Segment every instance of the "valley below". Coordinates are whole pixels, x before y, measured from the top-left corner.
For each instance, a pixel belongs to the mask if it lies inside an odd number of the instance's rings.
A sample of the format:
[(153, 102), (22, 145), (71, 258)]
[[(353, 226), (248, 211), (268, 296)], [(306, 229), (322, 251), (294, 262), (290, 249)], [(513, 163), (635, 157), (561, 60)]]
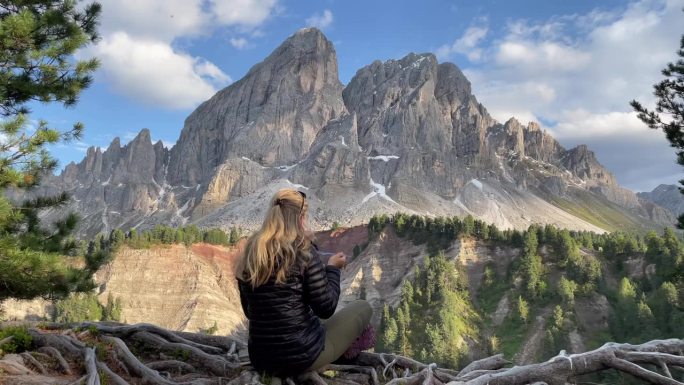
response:
[[(656, 293), (658, 279), (655, 265), (640, 251), (622, 254), (619, 266), (602, 252), (573, 243), (582, 261), (597, 261), (600, 271), (597, 281), (583, 289), (574, 288), (571, 302), (561, 294), (558, 281), (577, 275), (560, 261), (558, 246), (551, 241), (540, 242), (538, 254), (543, 264), (542, 278), (549, 286), (544, 298), (529, 300), (525, 323), (520, 321), (519, 299), (528, 298), (522, 268), (524, 247), (512, 240), (483, 238), (476, 233), (419, 241), (416, 235), (398, 234), (394, 224), (388, 224), (372, 232), (367, 225), (320, 232), (316, 236), (319, 247), (326, 251), (344, 251), (351, 260), (342, 273), (342, 294), (339, 306), (359, 298), (368, 299), (374, 310), (373, 322), (380, 338), (386, 327), (386, 309), (402, 309), (407, 282), (412, 282), (418, 292), (420, 274), (425, 274), (426, 262), (438, 255), (454, 266), (458, 279), (463, 281), (464, 314), (468, 312), (475, 314), (472, 330), (463, 333), (465, 343), (460, 360), (451, 363), (461, 365), (492, 353), (501, 352), (517, 364), (528, 364), (554, 356), (559, 345), (570, 353), (578, 353), (595, 348), (614, 339), (614, 321), (621, 305), (617, 297), (622, 279), (627, 279), (639, 288), (655, 287), (643, 293)], [(172, 330), (230, 335), (245, 341), (246, 324), (239, 300), (233, 268), (242, 246), (240, 241), (236, 246), (222, 246), (200, 243), (187, 246), (182, 244), (158, 245), (137, 249), (124, 245), (117, 248), (112, 260), (95, 274), (98, 301), (104, 304), (110, 296), (121, 299), (121, 321), (129, 324), (148, 323)], [(4, 317), (11, 320), (51, 320), (54, 304), (41, 300), (27, 301), (9, 301), (3, 302)], [(557, 324), (554, 332), (559, 342), (549, 341), (549, 332)], [(402, 347), (393, 345), (382, 347), (389, 351), (401, 351)], [(440, 303), (428, 306), (430, 312), (440, 311)], [(415, 349), (401, 353), (420, 355)], [(421, 333), (413, 329), (416, 338)], [(563, 310), (559, 321), (558, 309)]]

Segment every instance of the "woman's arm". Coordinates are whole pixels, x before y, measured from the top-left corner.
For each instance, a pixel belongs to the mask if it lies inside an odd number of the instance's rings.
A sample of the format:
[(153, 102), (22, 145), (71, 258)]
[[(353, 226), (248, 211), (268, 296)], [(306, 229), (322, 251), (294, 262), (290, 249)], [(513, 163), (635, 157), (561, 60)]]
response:
[(304, 288), (304, 298), (306, 302), (312, 309), (315, 315), (321, 318), (326, 319), (333, 315), (337, 306), (340, 294), (340, 269), (334, 266), (324, 266), (321, 260), (315, 252), (312, 256), (304, 273), (303, 290)]
[(241, 305), (244, 313), (247, 318), (248, 314), (248, 310), (249, 306), (247, 299), (247, 295), (246, 293), (247, 287), (244, 286), (248, 285), (239, 279), (237, 279)]

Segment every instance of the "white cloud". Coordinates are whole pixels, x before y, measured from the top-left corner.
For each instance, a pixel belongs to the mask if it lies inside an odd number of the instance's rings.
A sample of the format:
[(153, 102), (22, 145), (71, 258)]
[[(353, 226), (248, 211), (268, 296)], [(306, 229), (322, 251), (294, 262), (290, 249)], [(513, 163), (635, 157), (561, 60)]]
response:
[(230, 38), (229, 41), (231, 45), (235, 48), (239, 49), (243, 49), (247, 47), (248, 43), (248, 40), (242, 37), (238, 38)]
[[(530, 119), (551, 122), (549, 128), (565, 146), (585, 143), (595, 149), (600, 161), (616, 172), (618, 179), (629, 186), (644, 188), (638, 180), (639, 175), (645, 180), (662, 180), (673, 174), (672, 155), (674, 151), (669, 148), (663, 134), (649, 129), (634, 116), (628, 103), (633, 98), (651, 106), (654, 102), (652, 85), (662, 78), (660, 71), (666, 63), (675, 60), (684, 21), (684, 0), (637, 0), (620, 9), (593, 11), (585, 14), (557, 16), (542, 22), (515, 20), (508, 23), (503, 34), (480, 41), (476, 46), (482, 50), (481, 61), (465, 71), (479, 100), (497, 120), (504, 121), (514, 115), (525, 121)], [(646, 168), (639, 166), (639, 162), (652, 157), (654, 151), (665, 154), (658, 158), (658, 167)]]
[(118, 32), (105, 38), (95, 48), (95, 55), (101, 59), (106, 80), (118, 91), (149, 104), (166, 106), (172, 108), (190, 108), (213, 95), (217, 85), (225, 85), (230, 79), (227, 75), (210, 62), (175, 51), (167, 44), (153, 40), (134, 39), (126, 33)]
[(488, 27), (484, 26), (470, 26), (464, 33), (464, 34), (451, 45), (444, 45), (438, 48), (436, 52), (437, 57), (441, 59), (445, 59), (451, 56), (455, 53), (466, 55), (470, 61), (477, 61), (481, 59), (482, 53), (482, 49), (478, 47), (479, 43), (485, 38), (488, 32)]
[(76, 141), (74, 142), (69, 144), (68, 146), (75, 149), (80, 152), (86, 153), (88, 149), (91, 145), (85, 142), (81, 141)]
[(325, 9), (322, 14), (316, 13), (310, 17), (306, 19), (306, 25), (310, 27), (315, 27), (321, 29), (325, 29), (330, 26), (333, 22), (333, 14), (329, 9)]
[(152, 38), (169, 43), (175, 38), (181, 36), (193, 36), (209, 30), (212, 16), (203, 9), (203, 0), (103, 0), (101, 2), (103, 7), (102, 18), (102, 32), (104, 36), (120, 31), (124, 31), (130, 35), (148, 39)]
[(211, 8), (210, 8), (216, 19), (220, 24), (227, 25), (236, 25), (248, 27), (255, 27), (267, 20), (274, 10), (278, 0), (210, 0)]
[(200, 58), (194, 58), (194, 67), (193, 65), (194, 72), (202, 78), (218, 86), (224, 86), (233, 80), (221, 70), (217, 66), (210, 62), (204, 59)]
[(505, 41), (499, 45), (496, 59), (499, 65), (513, 67), (518, 67), (518, 71), (533, 72), (543, 69), (549, 71), (576, 71), (584, 69), (590, 63), (590, 54), (569, 46), (555, 42), (533, 42), (522, 40), (512, 40), (510, 41)]
[(249, 40), (245, 39), (244, 37), (240, 37), (236, 38), (235, 37), (231, 37), (228, 41), (234, 48), (240, 49), (244, 49), (248, 47), (249, 45)]
[[(564, 110), (560, 115), (559, 122), (551, 130), (559, 139), (567, 139), (580, 140), (586, 138), (606, 138), (616, 136), (620, 136), (624, 137), (635, 136), (643, 140), (660, 141), (660, 137), (646, 130), (644, 124), (639, 120), (634, 112), (625, 112), (615, 111), (604, 113), (593, 113), (583, 109), (578, 109), (574, 110)], [(649, 133), (652, 135), (644, 135), (644, 133)]]
[[(190, 108), (214, 94), (218, 88), (230, 83), (230, 78), (217, 65), (199, 57), (195, 57), (177, 48), (179, 38), (195, 38), (208, 35), (218, 28), (234, 28), (247, 33), (258, 33), (258, 27), (271, 16), (277, 5), (276, 0), (103, 0), (102, 39), (97, 45), (79, 54), (83, 56), (94, 55), (101, 60), (102, 77), (119, 93), (147, 104), (171, 108)], [(246, 38), (234, 38), (229, 42), (239, 49), (248, 45)]]
[(87, 151), (92, 145), (87, 143), (80, 140), (75, 140), (77, 141), (72, 141), (68, 143), (60, 142), (56, 144), (53, 144), (54, 148), (71, 150), (75, 150), (82, 153), (86, 153)]

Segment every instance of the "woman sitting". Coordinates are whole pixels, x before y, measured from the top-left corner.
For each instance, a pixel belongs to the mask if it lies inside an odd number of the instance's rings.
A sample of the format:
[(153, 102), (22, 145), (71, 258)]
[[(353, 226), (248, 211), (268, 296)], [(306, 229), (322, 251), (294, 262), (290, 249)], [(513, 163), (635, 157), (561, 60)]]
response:
[(262, 227), (250, 237), (236, 271), (242, 306), (249, 323), (248, 349), (251, 362), (256, 370), (280, 377), (294, 376), (309, 370), (316, 370), (340, 358), (369, 326), (373, 310), (365, 300), (354, 301), (335, 314), (340, 294), (340, 269), (346, 264), (346, 258), (342, 252), (330, 257), (326, 266), (313, 242), (313, 234), (308, 231), (307, 218), (308, 205), (304, 192), (286, 189), (278, 191), (271, 201)]

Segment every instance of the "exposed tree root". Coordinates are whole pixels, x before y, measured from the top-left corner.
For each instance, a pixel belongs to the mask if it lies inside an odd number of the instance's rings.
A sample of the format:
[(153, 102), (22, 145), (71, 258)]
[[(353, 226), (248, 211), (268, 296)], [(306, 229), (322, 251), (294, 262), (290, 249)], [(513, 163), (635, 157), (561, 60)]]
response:
[(190, 373), (196, 371), (195, 367), (187, 363), (181, 361), (175, 360), (166, 360), (162, 361), (151, 362), (146, 364), (149, 368), (159, 371), (175, 372), (182, 373)]
[(23, 359), (26, 365), (41, 374), (47, 374), (48, 372), (44, 365), (42, 364), (37, 360), (29, 353), (25, 352), (21, 353), (20, 354), (20, 355)]
[(51, 357), (55, 360), (60, 371), (65, 374), (70, 375), (71, 373), (71, 369), (68, 363), (57, 349), (51, 346), (45, 346), (38, 348), (38, 352), (41, 352)]
[(408, 385), (512, 385), (535, 384), (559, 385), (574, 382), (577, 376), (613, 369), (631, 375), (648, 383), (661, 385), (684, 385), (684, 340), (677, 339), (652, 341), (641, 345), (617, 344), (611, 343), (586, 353), (567, 355), (563, 352), (546, 362), (509, 368), (509, 363), (501, 354), (475, 361), (459, 371), (419, 362), (409, 357), (386, 353), (361, 353), (352, 365), (329, 365), (317, 372), (307, 372), (296, 378), (272, 379), (261, 375), (252, 369), (246, 356), (246, 343), (232, 338), (171, 331), (147, 324), (127, 325), (108, 323), (87, 323), (74, 325), (49, 324), (45, 327), (29, 329), (33, 342), (34, 351), (7, 356), (6, 366), (19, 368), (19, 376), (31, 376), (35, 379), (52, 377), (64, 383), (98, 385), (106, 379), (106, 384), (123, 385), (260, 385), (269, 384), (364, 385), (397, 384)]
[(83, 362), (86, 369), (86, 373), (85, 385), (100, 385), (100, 380), (97, 367), (94, 349), (90, 348), (85, 348), (84, 353)]
[(142, 342), (148, 346), (154, 346), (158, 349), (168, 352), (178, 352), (177, 354), (187, 356), (187, 360), (196, 365), (202, 366), (215, 375), (223, 377), (232, 376), (239, 366), (235, 363), (227, 360), (225, 357), (218, 355), (211, 355), (193, 346), (184, 343), (170, 342), (158, 335), (147, 332), (137, 332), (132, 337), (133, 339)]
[(106, 376), (108, 380), (108, 384), (110, 383), (114, 385), (131, 385), (127, 381), (111, 370), (104, 362), (98, 361), (97, 364), (98, 369)]

